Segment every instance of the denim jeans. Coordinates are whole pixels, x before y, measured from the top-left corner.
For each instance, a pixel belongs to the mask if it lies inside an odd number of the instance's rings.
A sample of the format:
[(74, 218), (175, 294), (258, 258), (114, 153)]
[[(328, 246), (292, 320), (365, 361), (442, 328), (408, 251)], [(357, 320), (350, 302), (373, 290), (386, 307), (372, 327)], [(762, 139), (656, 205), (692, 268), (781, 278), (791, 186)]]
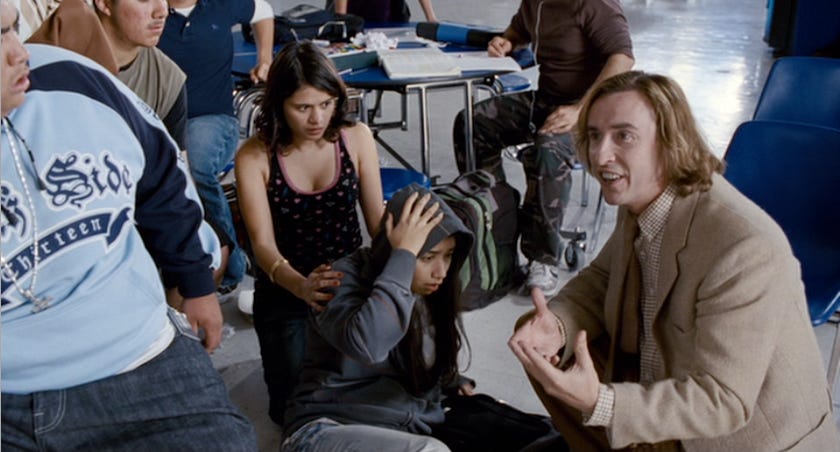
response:
[(222, 114), (200, 116), (188, 119), (187, 134), (187, 152), (190, 170), (207, 216), (213, 220), (234, 242), (222, 282), (222, 286), (229, 286), (239, 283), (243, 278), (246, 268), (245, 253), (236, 245), (237, 238), (229, 205), (217, 176), (233, 158), (238, 145), (239, 125), (235, 117)]
[(69, 450), (126, 451), (172, 450), (185, 451), (257, 451), (255, 429), (230, 401), (226, 387), (200, 343), (192, 334), (177, 333), (168, 348), (150, 361), (131, 371), (75, 387), (23, 395), (2, 393), (2, 446), (4, 451), (20, 450), (59, 451)]
[(433, 437), (375, 426), (360, 424), (351, 424), (343, 425), (328, 418), (320, 418), (302, 426), (281, 444), (281, 452), (355, 452), (378, 451), (431, 452), (449, 452), (450, 450), (444, 443)]
[(305, 303), (290, 294), (284, 297), (277, 297), (277, 291), (265, 291), (257, 287), (254, 294), (253, 313), (253, 320), (259, 343), (262, 360), (264, 380), (267, 386), (269, 398), (269, 416), (277, 425), (282, 425), (287, 400), (296, 386), (302, 369), (305, 351), (308, 310), (284, 310), (284, 303)]

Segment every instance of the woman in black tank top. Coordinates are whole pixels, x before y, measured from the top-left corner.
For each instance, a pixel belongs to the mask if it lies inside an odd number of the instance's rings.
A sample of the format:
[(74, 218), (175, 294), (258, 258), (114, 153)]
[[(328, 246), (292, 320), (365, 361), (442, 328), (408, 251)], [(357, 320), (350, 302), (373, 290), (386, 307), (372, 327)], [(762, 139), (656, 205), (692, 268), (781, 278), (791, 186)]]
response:
[(340, 284), (341, 274), (332, 270), (330, 263), (356, 250), (363, 243), (356, 205), (361, 207), (368, 231), (375, 234), (384, 208), (377, 153), (371, 132), (365, 125), (347, 118), (345, 87), (329, 59), (312, 43), (290, 43), (278, 54), (270, 70), (256, 123), (257, 133), (243, 144), (237, 154), (235, 167), (240, 207), (249, 235), (257, 268), (253, 312), (270, 400), (269, 414), (273, 421), (282, 425), (285, 402), (296, 384), (303, 360), (306, 320), (310, 310), (320, 311), (331, 297), (320, 289)]

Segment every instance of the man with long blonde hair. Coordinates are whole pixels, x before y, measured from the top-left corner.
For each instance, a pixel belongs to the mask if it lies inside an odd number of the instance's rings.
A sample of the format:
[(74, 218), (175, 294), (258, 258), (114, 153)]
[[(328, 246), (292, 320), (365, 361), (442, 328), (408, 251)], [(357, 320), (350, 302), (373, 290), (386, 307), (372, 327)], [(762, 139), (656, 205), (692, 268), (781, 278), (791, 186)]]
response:
[(536, 310), (520, 320), (509, 345), (520, 360), (553, 420), (574, 451), (615, 448), (703, 451), (774, 450), (838, 450), (838, 438), (821, 356), (810, 322), (799, 266), (782, 229), (764, 212), (721, 177), (725, 165), (712, 154), (701, 135), (681, 88), (668, 77), (632, 71), (609, 78), (595, 88), (583, 106), (577, 126), (577, 151), (601, 186), (606, 202), (619, 206), (616, 229), (597, 257), (548, 302), (538, 288), (531, 292)]

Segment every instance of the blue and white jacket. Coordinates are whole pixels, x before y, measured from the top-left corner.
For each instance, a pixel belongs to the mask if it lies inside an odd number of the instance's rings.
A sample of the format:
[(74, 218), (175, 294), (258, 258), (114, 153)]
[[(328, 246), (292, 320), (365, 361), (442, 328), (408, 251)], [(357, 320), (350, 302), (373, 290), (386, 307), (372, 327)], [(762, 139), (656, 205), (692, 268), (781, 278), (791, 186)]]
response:
[[(169, 326), (160, 274), (177, 283), (181, 293), (189, 298), (214, 292), (209, 255), (204, 251), (197, 232), (203, 216), (201, 206), (177, 147), (151, 109), (117, 79), (91, 60), (53, 46), (29, 45), (31, 86), (22, 105), (7, 116), (33, 153), (34, 166), (20, 140), (15, 144), (36, 212), (30, 210), (10, 149), (10, 139), (5, 130), (0, 138), (2, 163), (0, 232), (3, 253), (21, 287), (28, 288), (33, 271), (33, 214), (37, 217), (37, 236), (40, 258), (35, 294), (52, 298), (49, 308), (33, 314), (32, 304), (23, 297), (4, 270), (2, 280), (2, 392), (25, 393), (70, 387), (118, 374), (147, 359), (149, 352)], [(46, 184), (39, 189), (36, 176)]]

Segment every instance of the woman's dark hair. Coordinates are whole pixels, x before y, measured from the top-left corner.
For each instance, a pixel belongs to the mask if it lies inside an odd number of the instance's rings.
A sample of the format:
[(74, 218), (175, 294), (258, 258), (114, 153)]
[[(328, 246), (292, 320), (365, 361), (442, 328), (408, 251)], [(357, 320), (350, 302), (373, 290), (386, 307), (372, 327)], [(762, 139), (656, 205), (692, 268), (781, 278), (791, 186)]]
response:
[(266, 83), (265, 92), (259, 103), (259, 109), (255, 121), (257, 137), (272, 150), (291, 143), (293, 136), (285, 117), (283, 108), (285, 100), (292, 96), (297, 90), (307, 85), (336, 97), (335, 112), (328, 125), (323, 138), (333, 142), (338, 140), (340, 128), (355, 124), (352, 119), (347, 118), (347, 98), (346, 87), (329, 58), (315, 45), (308, 41), (289, 43), (278, 53), (271, 65)]
[(427, 369), (423, 347), (425, 328), (421, 312), (417, 307), (413, 310), (408, 331), (399, 344), (400, 356), (409, 357), (409, 361), (396, 364), (405, 371), (406, 386), (414, 395), (421, 395), (439, 385), (446, 387), (453, 385), (458, 375), (458, 356), (462, 343), (466, 338), (462, 334), (462, 324), (459, 314), (461, 310), (459, 296), (461, 291), (459, 275), (460, 267), (452, 265), (449, 269), (446, 277), (438, 290), (416, 303), (425, 303), (434, 333), (435, 352), (433, 365)]

